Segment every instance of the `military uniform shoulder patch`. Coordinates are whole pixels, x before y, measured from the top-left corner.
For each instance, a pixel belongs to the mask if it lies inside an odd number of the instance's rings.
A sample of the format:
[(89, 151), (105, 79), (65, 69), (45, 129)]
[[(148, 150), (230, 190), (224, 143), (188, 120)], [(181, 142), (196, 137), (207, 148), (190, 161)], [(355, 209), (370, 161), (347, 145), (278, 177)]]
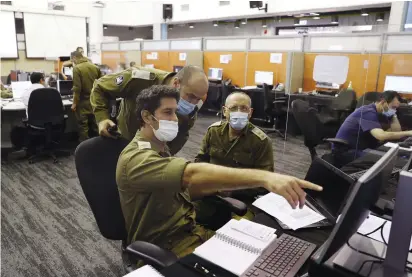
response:
[(137, 144), (138, 142), (138, 146), (140, 150), (147, 149), (151, 149), (151, 143), (146, 141), (138, 141)]
[(255, 127), (250, 131), (253, 133), (257, 136), (262, 140), (266, 139), (267, 137), (266, 133), (265, 133), (260, 129), (256, 127)]
[(115, 79), (115, 81), (116, 85), (120, 86), (123, 82), (124, 81), (124, 77), (122, 74), (121, 76), (117, 76)]
[(210, 125), (208, 128), (213, 127), (217, 127), (222, 125), (222, 121), (217, 121), (219, 122), (216, 122)]

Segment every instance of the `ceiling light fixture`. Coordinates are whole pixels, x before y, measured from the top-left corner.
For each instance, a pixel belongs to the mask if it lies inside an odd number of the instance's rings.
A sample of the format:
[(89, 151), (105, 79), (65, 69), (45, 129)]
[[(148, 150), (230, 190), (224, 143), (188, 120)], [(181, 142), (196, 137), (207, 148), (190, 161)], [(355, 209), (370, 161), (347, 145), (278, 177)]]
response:
[(236, 29), (240, 28), (240, 22), (238, 21), (237, 20), (234, 24), (234, 26)]
[(310, 15), (315, 16), (319, 16), (321, 14), (317, 13), (313, 12), (314, 13), (310, 13)]
[(218, 21), (214, 21), (213, 24), (214, 28), (215, 27), (219, 26)]
[(378, 13), (377, 16), (376, 21), (378, 22), (382, 22), (384, 19), (384, 13)]
[(313, 17), (314, 20), (319, 20), (321, 18), (318, 16)]
[(105, 24), (103, 27), (104, 30), (107, 30), (108, 28), (107, 24), (106, 26)]
[(267, 27), (267, 23), (266, 20), (262, 20), (262, 28), (266, 28)]
[(361, 10), (361, 16), (367, 16), (370, 14), (365, 10)]
[(173, 25), (171, 24), (169, 24), (168, 27), (169, 30), (172, 30), (173, 29)]
[(339, 16), (338, 15), (335, 15), (331, 16), (331, 23), (334, 24), (338, 24), (339, 22)]
[(243, 25), (247, 24), (247, 19), (243, 19), (241, 22), (242, 26)]
[(189, 23), (189, 28), (194, 28), (194, 24), (192, 22), (190, 25)]

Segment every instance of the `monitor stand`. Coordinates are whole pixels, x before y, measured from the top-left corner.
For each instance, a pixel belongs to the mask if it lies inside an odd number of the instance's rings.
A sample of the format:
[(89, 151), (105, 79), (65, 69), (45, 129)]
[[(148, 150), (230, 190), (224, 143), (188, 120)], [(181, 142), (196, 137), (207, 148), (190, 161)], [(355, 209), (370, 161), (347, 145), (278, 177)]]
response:
[[(350, 248), (346, 243), (339, 253), (333, 261), (335, 265), (343, 268), (354, 273), (358, 273), (363, 263), (367, 261), (378, 261), (383, 259), (383, 262), (377, 263), (371, 268), (372, 262), (365, 263), (359, 275), (371, 277), (408, 277), (412, 276), (412, 272), (406, 272), (407, 260), (412, 261), (412, 256), (409, 252), (412, 230), (412, 220), (410, 220), (410, 212), (412, 209), (412, 201), (410, 201), (410, 195), (412, 195), (412, 173), (404, 171), (400, 173), (399, 183), (397, 188), (396, 201), (389, 238), (388, 246), (382, 243), (357, 234), (356, 234), (348, 241), (352, 248)], [(361, 253), (359, 251), (365, 252), (378, 257), (381, 259), (377, 259)]]

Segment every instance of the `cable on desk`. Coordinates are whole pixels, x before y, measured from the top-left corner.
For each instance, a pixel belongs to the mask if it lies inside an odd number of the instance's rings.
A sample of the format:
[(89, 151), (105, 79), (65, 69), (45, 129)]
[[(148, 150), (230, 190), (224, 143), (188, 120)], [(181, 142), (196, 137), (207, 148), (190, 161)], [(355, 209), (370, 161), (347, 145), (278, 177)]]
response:
[(364, 277), (359, 273), (361, 272), (363, 268), (366, 263), (370, 262), (371, 264), (369, 271), (367, 275), (368, 277), (371, 274), (373, 266), (376, 263), (382, 263), (382, 261), (370, 260), (365, 260), (361, 265), (357, 272), (356, 273), (357, 276), (360, 276)]

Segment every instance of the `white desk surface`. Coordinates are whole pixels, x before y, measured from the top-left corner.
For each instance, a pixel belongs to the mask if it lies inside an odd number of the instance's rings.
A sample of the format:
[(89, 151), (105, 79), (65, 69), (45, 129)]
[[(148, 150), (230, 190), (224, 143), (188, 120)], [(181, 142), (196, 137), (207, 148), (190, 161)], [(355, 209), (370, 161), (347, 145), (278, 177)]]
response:
[[(13, 101), (5, 99), (2, 99), (1, 102), (1, 109), (4, 111), (17, 111), (24, 110), (26, 109), (24, 103), (20, 100), (13, 100)], [(66, 106), (72, 105), (72, 100), (66, 99), (63, 100), (63, 105)]]

